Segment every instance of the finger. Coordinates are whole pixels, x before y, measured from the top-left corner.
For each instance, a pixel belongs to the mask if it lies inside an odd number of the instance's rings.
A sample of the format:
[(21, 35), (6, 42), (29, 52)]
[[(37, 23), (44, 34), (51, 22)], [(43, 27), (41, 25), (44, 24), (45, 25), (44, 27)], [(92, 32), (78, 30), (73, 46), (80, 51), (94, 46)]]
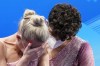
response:
[(48, 43), (46, 43), (41, 46), (44, 48), (45, 48)]
[(30, 52), (37, 52), (35, 53), (40, 52), (41, 52), (45, 49), (41, 47), (43, 46), (37, 48), (31, 49), (30, 48)]
[(39, 52), (45, 52), (46, 48), (47, 50), (48, 44), (49, 43), (46, 43), (42, 45), (43, 50), (39, 50)]
[(36, 51), (40, 51), (41, 49), (41, 52), (44, 48), (41, 46), (42, 47), (38, 47), (36, 50)]
[(49, 45), (50, 44), (46, 44), (44, 51), (44, 53), (50, 53), (52, 49), (51, 48)]
[(33, 43), (29, 43), (25, 49), (25, 51), (28, 51), (30, 48), (32, 44)]

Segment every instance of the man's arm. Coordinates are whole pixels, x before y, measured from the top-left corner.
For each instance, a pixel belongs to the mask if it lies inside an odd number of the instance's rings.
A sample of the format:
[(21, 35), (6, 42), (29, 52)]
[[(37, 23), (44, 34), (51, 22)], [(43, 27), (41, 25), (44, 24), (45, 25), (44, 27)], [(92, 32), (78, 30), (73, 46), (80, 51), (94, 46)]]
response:
[(39, 58), (38, 65), (36, 66), (50, 66), (49, 59), (50, 59), (49, 55), (50, 55), (52, 49), (51, 48), (48, 44), (47, 44), (45, 48), (45, 50), (41, 57)]
[(43, 54), (40, 58), (37, 66), (49, 66), (49, 54)]
[(94, 66), (94, 60), (93, 53), (92, 49), (88, 43), (84, 43), (81, 48), (79, 52), (79, 56), (78, 54), (79, 58), (78, 56), (78, 63), (79, 61), (78, 66)]

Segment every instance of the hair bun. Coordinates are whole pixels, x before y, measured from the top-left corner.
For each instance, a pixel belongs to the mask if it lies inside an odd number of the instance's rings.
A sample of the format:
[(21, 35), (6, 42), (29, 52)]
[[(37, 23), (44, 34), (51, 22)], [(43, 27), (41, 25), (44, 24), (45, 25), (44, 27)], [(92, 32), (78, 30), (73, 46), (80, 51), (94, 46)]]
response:
[(35, 11), (34, 10), (26, 9), (24, 13), (23, 18), (27, 19), (31, 17), (33, 15), (35, 15)]
[(31, 24), (35, 26), (42, 26), (45, 22), (45, 17), (44, 16), (34, 15), (32, 17), (31, 15), (30, 22)]

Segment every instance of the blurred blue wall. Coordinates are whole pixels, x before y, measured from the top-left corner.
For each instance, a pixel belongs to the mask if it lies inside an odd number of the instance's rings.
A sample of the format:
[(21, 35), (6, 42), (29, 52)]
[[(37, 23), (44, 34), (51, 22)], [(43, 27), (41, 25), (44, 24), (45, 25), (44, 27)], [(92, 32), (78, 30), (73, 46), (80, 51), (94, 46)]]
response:
[(12, 34), (16, 32), (18, 27), (18, 23), (22, 16), (25, 9), (31, 9), (35, 10), (38, 14), (45, 16), (47, 18), (50, 11), (53, 6), (58, 3), (67, 3), (71, 4), (79, 10), (81, 14), (82, 18), (83, 26), (79, 33), (78, 32), (78, 36), (79, 36), (88, 41), (91, 45), (93, 49), (95, 60), (95, 66), (100, 66), (100, 44), (99, 46), (100, 42), (100, 0), (0, 0), (0, 37), (4, 37)]

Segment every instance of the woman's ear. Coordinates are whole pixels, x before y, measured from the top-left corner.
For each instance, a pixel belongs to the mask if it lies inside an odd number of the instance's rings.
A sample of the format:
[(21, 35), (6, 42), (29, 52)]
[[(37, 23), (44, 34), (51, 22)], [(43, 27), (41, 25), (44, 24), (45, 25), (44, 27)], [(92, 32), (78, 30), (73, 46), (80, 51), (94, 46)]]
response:
[(21, 36), (17, 34), (16, 37), (19, 41), (21, 38)]

